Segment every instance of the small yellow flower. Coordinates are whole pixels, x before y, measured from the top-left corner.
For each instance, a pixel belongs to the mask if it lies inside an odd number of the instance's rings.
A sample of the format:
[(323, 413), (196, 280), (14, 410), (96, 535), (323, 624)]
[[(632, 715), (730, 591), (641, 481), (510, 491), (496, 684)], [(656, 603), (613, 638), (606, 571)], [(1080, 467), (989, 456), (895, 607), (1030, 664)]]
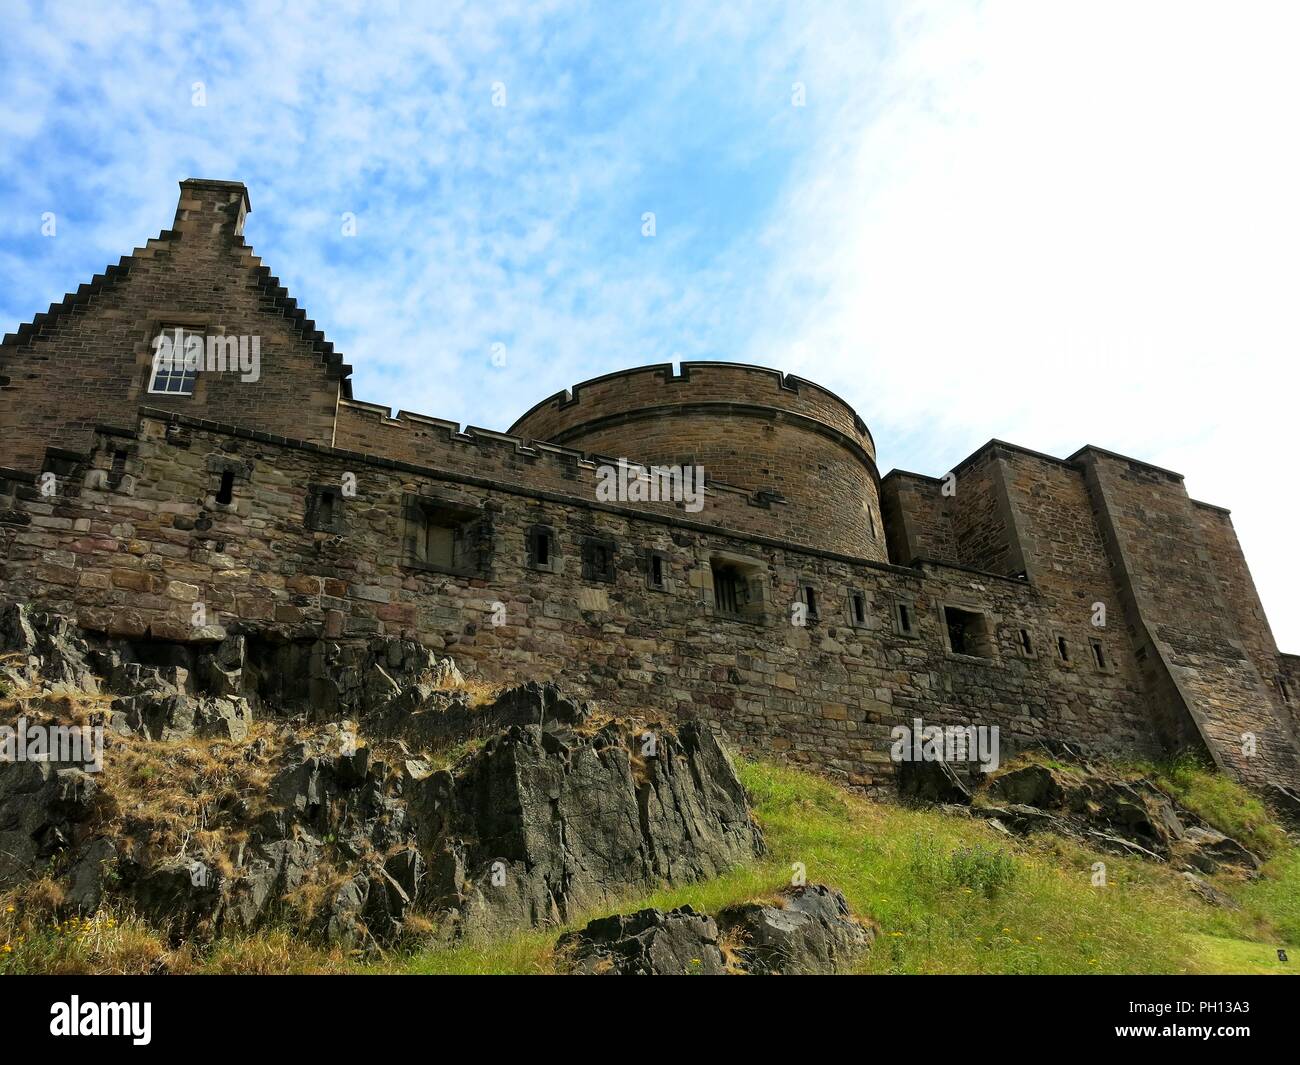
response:
[(1010, 934), (1012, 930), (1009, 928), (1003, 927), (1002, 932), (1006, 934)]
[(8, 954), (12, 953), (13, 947), (9, 944), (4, 944), (2, 948), (0, 948), (0, 953)]

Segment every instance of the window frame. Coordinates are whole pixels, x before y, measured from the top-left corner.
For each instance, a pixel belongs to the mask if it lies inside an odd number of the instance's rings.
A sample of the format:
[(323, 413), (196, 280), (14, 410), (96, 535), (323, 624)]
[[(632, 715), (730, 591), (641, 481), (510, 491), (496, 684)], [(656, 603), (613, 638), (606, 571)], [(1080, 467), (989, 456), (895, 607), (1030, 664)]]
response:
[[(528, 569), (539, 572), (558, 573), (560, 554), (558, 550), (558, 539), (553, 527), (545, 524), (534, 524), (527, 529), (525, 541), (526, 565)], [(539, 562), (537, 546), (542, 537), (546, 539), (548, 556), (546, 562)]]
[(917, 614), (914, 599), (908, 596), (901, 596), (895, 595), (892, 600), (891, 607), (891, 621), (893, 629), (895, 635), (906, 639), (914, 639), (918, 638), (917, 621)]
[[(480, 578), (488, 575), (492, 548), (492, 527), (485, 511), (482, 507), (438, 497), (410, 495), (405, 496), (403, 512), (403, 566), (408, 569), (467, 578)], [(428, 532), (434, 526), (454, 531), (452, 565), (428, 561)], [(454, 548), (456, 535), (464, 536), (465, 546), (458, 555)], [(471, 560), (465, 564), (457, 564), (457, 557)]]
[[(997, 628), (993, 616), (987, 609), (971, 604), (955, 602), (940, 602), (938, 606), (945, 651), (949, 654), (963, 659), (988, 663), (998, 660)], [(980, 632), (971, 634), (986, 653), (979, 653), (974, 649), (959, 650), (953, 645), (951, 627), (954, 621), (948, 616), (950, 612), (979, 620)]]
[[(706, 609), (711, 616), (724, 620), (757, 625), (766, 625), (769, 599), (766, 562), (723, 552), (711, 552), (705, 561), (709, 576)], [(727, 609), (719, 603), (719, 574), (737, 582), (736, 610)], [(739, 600), (742, 588), (744, 600)]]
[[(582, 576), (583, 581), (598, 583), (612, 583), (616, 582), (617, 564), (617, 543), (611, 538), (598, 535), (584, 535), (581, 542)], [(600, 552), (604, 553), (603, 564), (600, 556)]]
[[(309, 485), (305, 515), (305, 524), (308, 531), (337, 534), (343, 534), (346, 530), (344, 496), (341, 485), (314, 483)], [(323, 521), (321, 513), (326, 496), (330, 499), (331, 516), (329, 521)]]
[[(163, 334), (180, 332), (182, 358), (190, 336), (198, 336), (206, 346), (206, 332), (201, 332), (202, 326), (187, 325), (168, 321), (158, 325), (151, 342), (153, 349), (150, 361), (149, 376), (146, 385), (146, 395), (176, 398), (193, 398), (197, 390), (199, 374), (202, 366), (189, 371), (182, 362), (180, 370), (176, 369), (173, 356), (172, 364), (165, 369), (160, 364), (160, 340)], [(184, 385), (188, 381), (188, 391), (183, 387), (174, 389), (155, 387), (164, 375), (169, 383), (174, 380)]]

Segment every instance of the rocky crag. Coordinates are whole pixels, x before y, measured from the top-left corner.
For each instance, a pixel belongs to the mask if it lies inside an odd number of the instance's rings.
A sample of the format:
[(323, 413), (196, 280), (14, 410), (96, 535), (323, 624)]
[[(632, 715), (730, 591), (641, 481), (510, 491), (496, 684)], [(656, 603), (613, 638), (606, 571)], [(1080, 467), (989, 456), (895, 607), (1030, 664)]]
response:
[(91, 639), (61, 618), (10, 604), (0, 612), (0, 684), (7, 695), (4, 726), (70, 726), (103, 735), (103, 772), (45, 756), (0, 762), (0, 890), (46, 875), (58, 882), (70, 910), (89, 913), (111, 898), (186, 935), (212, 935), (286, 921), (331, 941), (372, 948), (392, 942), (413, 926), (453, 936), (559, 922), (614, 895), (718, 875), (761, 854), (762, 842), (729, 757), (712, 732), (698, 724), (602, 719), (594, 705), (572, 701), (551, 685), (528, 684), (478, 701), (464, 687), (455, 663), (409, 641), (380, 637), (361, 644), (266, 644), (236, 634), (199, 646)]

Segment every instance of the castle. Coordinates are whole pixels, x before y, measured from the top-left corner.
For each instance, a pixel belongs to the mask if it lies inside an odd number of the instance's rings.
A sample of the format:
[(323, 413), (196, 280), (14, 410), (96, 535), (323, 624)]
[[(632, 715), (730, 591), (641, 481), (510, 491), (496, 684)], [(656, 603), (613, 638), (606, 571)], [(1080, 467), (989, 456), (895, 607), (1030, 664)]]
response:
[[(240, 182), (184, 180), (174, 225), (3, 339), (0, 358), (0, 596), (67, 613), (89, 631), (137, 641), (203, 646), (237, 630), (255, 642), (343, 642), (399, 633), (446, 651), (490, 680), (554, 679), (607, 704), (697, 717), (721, 726), (743, 747), (806, 762), (869, 790), (891, 782), (890, 730), (912, 723), (998, 726), (1005, 744), (1057, 739), (1087, 750), (1150, 757), (1194, 747), (1250, 785), (1300, 787), (1300, 658), (1279, 653), (1226, 510), (1188, 498), (1180, 474), (1089, 446), (1062, 460), (993, 439), (940, 479), (899, 471), (880, 476), (870, 430), (843, 399), (812, 382), (759, 367), (719, 362), (648, 366), (605, 375), (539, 401), (504, 434), (354, 400), (349, 367), (241, 237), (250, 197)], [(597, 492), (600, 471), (621, 458), (706, 472), (698, 507), (669, 497), (612, 499)], [(231, 361), (159, 364), (158, 336), (199, 337)], [(247, 372), (250, 337), (261, 365)]]

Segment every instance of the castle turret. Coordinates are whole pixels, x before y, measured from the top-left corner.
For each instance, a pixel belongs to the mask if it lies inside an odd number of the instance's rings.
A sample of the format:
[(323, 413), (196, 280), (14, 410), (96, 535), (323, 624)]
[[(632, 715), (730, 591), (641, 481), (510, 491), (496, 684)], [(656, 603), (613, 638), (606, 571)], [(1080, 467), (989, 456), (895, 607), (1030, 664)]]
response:
[(762, 367), (720, 362), (686, 362), (677, 374), (669, 364), (642, 367), (594, 378), (543, 400), (514, 423), (512, 434), (648, 464), (702, 465), (709, 481), (726, 482), (763, 495), (782, 516), (787, 539), (813, 547), (881, 561), (887, 558), (880, 518), (874, 443), (864, 422), (846, 402), (823, 387), (797, 377)]

